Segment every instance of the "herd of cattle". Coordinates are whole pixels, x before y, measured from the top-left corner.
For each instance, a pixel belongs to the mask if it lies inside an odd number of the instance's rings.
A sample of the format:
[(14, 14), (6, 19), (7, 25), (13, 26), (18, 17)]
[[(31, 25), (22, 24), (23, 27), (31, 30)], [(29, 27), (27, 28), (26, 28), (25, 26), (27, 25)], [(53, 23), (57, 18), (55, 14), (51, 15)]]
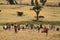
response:
[(7, 24), (3, 25), (3, 29), (6, 30), (11, 30), (13, 28), (16, 34), (17, 33), (19, 29), (20, 30), (23, 29), (21, 30), (28, 29), (32, 29), (30, 30), (34, 29), (38, 30), (38, 33), (42, 28), (42, 32), (46, 33), (47, 34), (48, 34), (48, 30), (52, 30), (56, 29), (56, 31), (60, 31), (60, 28), (58, 27), (56, 28), (54, 24), (52, 24), (48, 27), (45, 26), (47, 25), (39, 24), (29, 24), (23, 25), (19, 25), (15, 23), (13, 24)]

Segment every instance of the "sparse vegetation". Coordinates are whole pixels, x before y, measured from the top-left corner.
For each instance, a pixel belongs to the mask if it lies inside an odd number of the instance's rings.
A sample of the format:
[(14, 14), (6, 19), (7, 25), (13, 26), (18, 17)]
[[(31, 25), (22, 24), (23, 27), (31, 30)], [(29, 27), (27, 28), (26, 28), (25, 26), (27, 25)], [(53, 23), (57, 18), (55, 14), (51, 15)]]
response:
[(42, 3), (43, 7), (47, 1), (48, 0), (40, 0), (40, 2)]
[(60, 7), (60, 3), (58, 3), (59, 8)]
[(14, 4), (14, 0), (6, 0), (10, 3), (8, 4), (12, 4), (10, 5)]
[(35, 4), (37, 5), (32, 8), (34, 11), (35, 13), (36, 11), (36, 19), (38, 22), (39, 19), (38, 14), (39, 16), (39, 12), (40, 12), (42, 7), (37, 4)]
[[(60, 21), (41, 21), (43, 20), (39, 21), (33, 20), (31, 21), (27, 21), (15, 22), (10, 22), (8, 23), (10, 24), (14, 23), (19, 24), (24, 24), (28, 23), (37, 24), (48, 24), (46, 25), (50, 24), (54, 24), (58, 26), (60, 26)], [(0, 25), (3, 25), (9, 22), (6, 22), (4, 23), (0, 23)]]
[(18, 17), (19, 16), (22, 16), (23, 14), (23, 12), (17, 12)]
[[(60, 28), (60, 7), (55, 7), (56, 5), (52, 5), (52, 3), (50, 3), (51, 5), (49, 6), (49, 4), (48, 4), (48, 7), (47, 6), (44, 6), (43, 10), (40, 13), (38, 17), (43, 18), (43, 20), (39, 20), (39, 21), (34, 20), (35, 19), (34, 16), (36, 16), (36, 15), (34, 11), (28, 10), (34, 6), (31, 6), (31, 4), (28, 4), (29, 3), (29, 0), (27, 0), (28, 3), (25, 2), (24, 4), (23, 1), (26, 1), (26, 0), (22, 0), (22, 4), (21, 5), (0, 5), (0, 10), (3, 10), (0, 12), (0, 40), (60, 40), (60, 32), (56, 31), (56, 30), (49, 30), (49, 32), (48, 32), (48, 36), (45, 35), (45, 33), (41, 33), (41, 29), (38, 34), (38, 30), (33, 29), (33, 30), (27, 29), (26, 30), (19, 30), (18, 33), (14, 33), (14, 29), (13, 28), (11, 30), (6, 30), (6, 31), (2, 29), (2, 27), (3, 25), (8, 23), (8, 24), (13, 24), (13, 23), (16, 23), (16, 24), (27, 24), (28, 23), (29, 24), (29, 23), (32, 23), (32, 24), (42, 24), (44, 28), (44, 26), (49, 27), (50, 26), (50, 24), (55, 24), (55, 26)], [(35, 3), (40, 5), (39, 2)], [(24, 12), (20, 14), (20, 12)], [(37, 0), (34, 0), (36, 2)], [(17, 16), (17, 14), (20, 16)], [(39, 9), (38, 7), (37, 9)], [(24, 16), (22, 16), (24, 14)], [(19, 12), (19, 15), (18, 12)], [(16, 1), (18, 1), (16, 0)], [(53, 3), (54, 4), (54, 2)], [(25, 4), (25, 3), (27, 3)], [(52, 5), (52, 7), (51, 6)], [(20, 0), (19, 1), (20, 1)], [(53, 0), (52, 0), (53, 1)], [(55, 1), (55, 0), (54, 0)], [(31, 3), (31, 2), (30, 2)]]

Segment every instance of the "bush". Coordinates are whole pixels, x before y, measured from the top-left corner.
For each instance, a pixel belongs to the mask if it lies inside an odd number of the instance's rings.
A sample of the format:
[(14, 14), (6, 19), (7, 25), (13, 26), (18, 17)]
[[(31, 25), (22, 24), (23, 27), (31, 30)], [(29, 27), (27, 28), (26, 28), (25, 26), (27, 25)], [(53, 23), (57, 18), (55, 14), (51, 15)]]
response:
[(0, 11), (1, 13), (1, 9)]
[(59, 8), (60, 7), (60, 3), (58, 3)]
[(22, 16), (23, 14), (23, 12), (17, 12), (18, 17), (19, 16)]
[(0, 3), (0, 5), (3, 5), (5, 3)]

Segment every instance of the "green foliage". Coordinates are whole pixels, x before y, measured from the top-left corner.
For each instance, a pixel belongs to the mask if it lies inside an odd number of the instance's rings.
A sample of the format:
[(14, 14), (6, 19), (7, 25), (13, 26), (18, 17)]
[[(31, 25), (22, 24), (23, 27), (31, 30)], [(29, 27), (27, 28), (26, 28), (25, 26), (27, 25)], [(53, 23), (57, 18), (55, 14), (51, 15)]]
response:
[(35, 6), (34, 5), (33, 10), (38, 9), (36, 10), (41, 10), (42, 7), (38, 5), (39, 6)]
[(58, 3), (59, 8), (60, 7), (60, 3)]
[(9, 4), (13, 5), (11, 4), (18, 4), (16, 0), (6, 0), (10, 3)]
[(42, 3), (43, 7), (47, 1), (48, 0), (40, 0), (40, 2)]
[(12, 0), (7, 0), (9, 3), (9, 4), (13, 5), (11, 4), (14, 4), (14, 1)]

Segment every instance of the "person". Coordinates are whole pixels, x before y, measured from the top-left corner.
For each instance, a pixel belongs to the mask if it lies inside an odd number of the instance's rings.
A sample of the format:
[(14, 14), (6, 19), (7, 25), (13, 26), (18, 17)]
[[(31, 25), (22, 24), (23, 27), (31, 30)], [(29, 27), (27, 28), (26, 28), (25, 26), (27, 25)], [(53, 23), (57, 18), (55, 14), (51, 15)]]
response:
[(46, 30), (46, 26), (43, 27), (43, 32), (47, 31)]
[(30, 24), (31, 29), (33, 29), (34, 24)]
[(55, 25), (54, 24), (50, 24), (50, 29), (53, 30), (55, 29)]
[(48, 34), (48, 29), (45, 25), (43, 28), (43, 32), (46, 33), (46, 37)]
[(25, 29), (23, 25), (22, 28), (23, 31)]
[(44, 26), (43, 29), (42, 33), (45, 33), (46, 31), (46, 26)]
[(20, 25), (16, 26), (18, 27), (18, 30), (20, 30)]
[(37, 25), (38, 31), (39, 32), (40, 31), (40, 27), (38, 26)]
[(7, 24), (8, 29), (10, 30), (11, 29), (11, 25), (9, 24)]
[(40, 26), (41, 30), (43, 27), (41, 23)]
[(28, 28), (29, 24), (24, 25), (26, 26), (26, 29), (29, 29), (29, 26)]
[(18, 24), (14, 23), (14, 28), (16, 34), (17, 32), (17, 25)]
[(12, 23), (11, 26), (12, 29), (14, 29), (14, 23)]
[(4, 26), (3, 24), (3, 29), (5, 30), (9, 29), (8, 28), (6, 23)]
[(59, 31), (60, 30), (57, 26), (56, 31)]
[(46, 37), (48, 34), (48, 28), (46, 28), (46, 32), (45, 30), (46, 33)]

